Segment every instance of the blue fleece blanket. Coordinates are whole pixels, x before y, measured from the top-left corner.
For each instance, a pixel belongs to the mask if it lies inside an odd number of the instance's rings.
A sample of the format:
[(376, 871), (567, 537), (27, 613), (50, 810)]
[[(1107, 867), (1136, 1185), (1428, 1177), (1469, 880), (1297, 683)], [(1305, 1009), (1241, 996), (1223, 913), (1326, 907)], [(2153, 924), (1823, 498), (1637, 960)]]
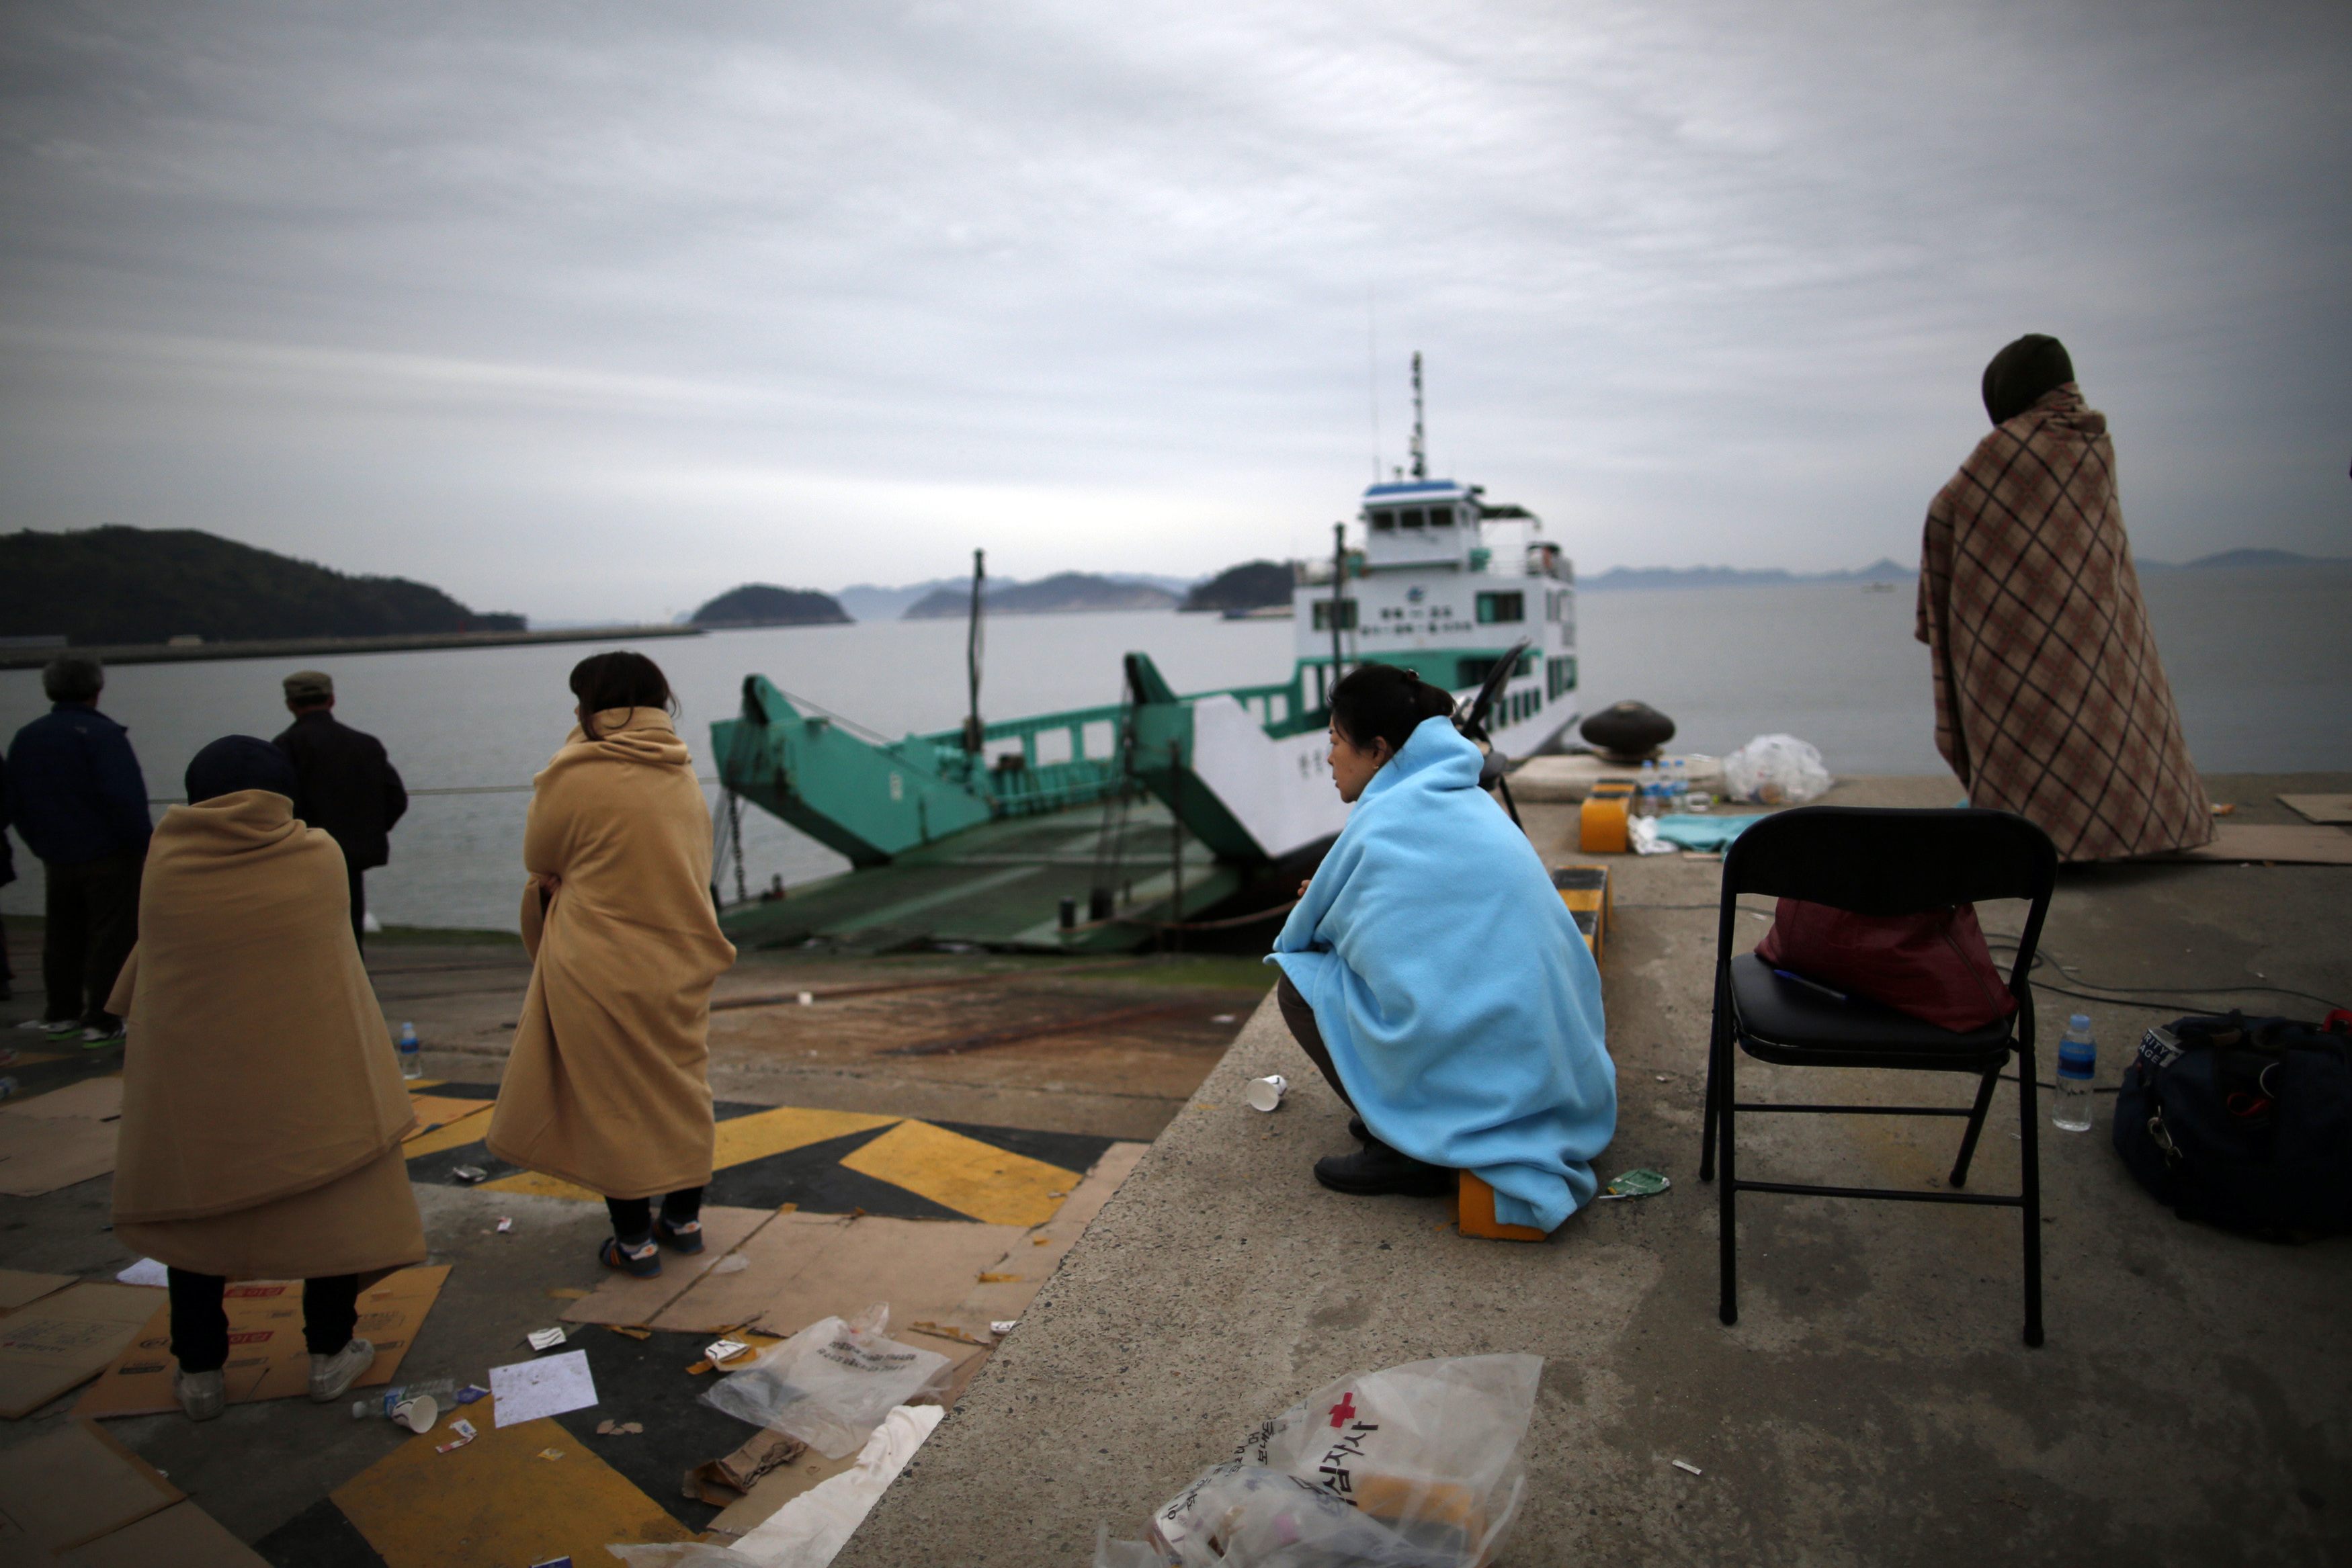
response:
[(1473, 1171), (1495, 1188), (1497, 1220), (1550, 1230), (1595, 1195), (1592, 1164), (1614, 1134), (1616, 1082), (1606, 1047), (1601, 982), (1594, 961), (1531, 844), (1477, 784), (1481, 755), (1444, 716), (1426, 720), (1371, 780), (1276, 940), (1272, 956), (1310, 1005), (1340, 1078), (1369, 1129), (1390, 1145), (1427, 1163)]

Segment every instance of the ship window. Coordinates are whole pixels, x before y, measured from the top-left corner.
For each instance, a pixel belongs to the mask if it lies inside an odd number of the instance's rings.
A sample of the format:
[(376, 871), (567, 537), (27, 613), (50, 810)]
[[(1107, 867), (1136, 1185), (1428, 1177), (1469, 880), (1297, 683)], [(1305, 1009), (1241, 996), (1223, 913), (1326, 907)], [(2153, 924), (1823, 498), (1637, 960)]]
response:
[(1417, 529), (1424, 527), (1425, 517), (1422, 508), (1406, 508), (1398, 513), (1400, 526), (1408, 529)]
[(1476, 595), (1476, 621), (1482, 624), (1517, 622), (1524, 620), (1524, 594), (1518, 591), (1504, 592), (1481, 592)]
[(1370, 525), (1374, 532), (1392, 532), (1395, 526), (1395, 513), (1388, 510), (1376, 510), (1370, 513)]
[[(1318, 600), (1314, 601), (1313, 626), (1317, 632), (1329, 632), (1332, 628), (1333, 601), (1328, 600)], [(1351, 599), (1342, 599), (1338, 601), (1339, 630), (1355, 630), (1357, 624), (1357, 601)]]
[(1451, 527), (1454, 522), (1454, 510), (1450, 507), (1432, 507), (1428, 513), (1428, 525), (1433, 528)]

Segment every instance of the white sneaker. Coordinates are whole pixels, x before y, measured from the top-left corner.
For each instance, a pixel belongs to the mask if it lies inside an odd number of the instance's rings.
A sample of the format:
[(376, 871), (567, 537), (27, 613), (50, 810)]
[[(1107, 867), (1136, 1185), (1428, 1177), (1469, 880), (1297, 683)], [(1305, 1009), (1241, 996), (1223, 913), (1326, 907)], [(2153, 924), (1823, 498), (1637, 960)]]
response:
[(92, 1050), (121, 1042), (125, 1039), (126, 1031), (125, 1026), (118, 1024), (110, 1030), (93, 1026), (80, 1030), (79, 1042), (82, 1049)]
[(13, 1027), (21, 1031), (40, 1031), (46, 1034), (64, 1030), (68, 1030), (78, 1027), (73, 1020), (54, 1020), (36, 1018), (22, 1020)]
[(313, 1403), (331, 1403), (348, 1391), (354, 1382), (369, 1369), (375, 1357), (375, 1348), (370, 1341), (355, 1337), (332, 1356), (312, 1354), (310, 1357), (310, 1397)]
[(224, 1372), (220, 1369), (193, 1374), (185, 1373), (175, 1366), (173, 1375), (173, 1392), (184, 1414), (193, 1422), (208, 1421), (220, 1416), (225, 1406)]

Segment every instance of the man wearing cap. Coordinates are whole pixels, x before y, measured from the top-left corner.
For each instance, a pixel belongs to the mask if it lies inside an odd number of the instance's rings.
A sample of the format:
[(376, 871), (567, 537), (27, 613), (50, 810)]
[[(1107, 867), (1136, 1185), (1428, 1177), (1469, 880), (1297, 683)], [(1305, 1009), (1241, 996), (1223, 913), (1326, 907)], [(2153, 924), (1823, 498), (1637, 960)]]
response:
[(351, 918), (355, 937), (362, 941), (365, 911), (363, 873), (388, 862), (388, 833), (407, 808), (405, 790), (382, 744), (373, 737), (344, 726), (331, 716), (335, 702), (332, 680), (326, 673), (305, 670), (288, 675), (283, 682), (287, 706), (295, 722), (274, 740), (294, 763), (299, 791), (294, 813), (306, 824), (323, 829), (342, 850), (349, 881)]

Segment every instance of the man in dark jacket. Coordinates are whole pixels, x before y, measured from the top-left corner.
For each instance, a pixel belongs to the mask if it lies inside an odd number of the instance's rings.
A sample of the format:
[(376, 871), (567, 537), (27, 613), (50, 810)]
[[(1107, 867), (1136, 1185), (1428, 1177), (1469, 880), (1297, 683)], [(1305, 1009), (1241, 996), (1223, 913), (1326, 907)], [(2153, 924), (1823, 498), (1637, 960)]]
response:
[(294, 813), (308, 824), (326, 830), (342, 850), (349, 879), (351, 915), (354, 935), (363, 945), (364, 872), (388, 862), (388, 834), (407, 808), (406, 792), (382, 744), (373, 737), (344, 726), (331, 716), (335, 701), (331, 677), (319, 671), (299, 671), (284, 678), (286, 703), (296, 720), (274, 743), (293, 760), (299, 791)]
[(104, 674), (97, 661), (68, 654), (47, 664), (42, 677), (53, 711), (19, 729), (9, 747), (5, 785), (8, 817), (31, 851), (44, 862), (47, 883), (43, 967), (47, 997), (43, 1025), (57, 1038), (78, 1031), (83, 1046), (102, 1047), (121, 1040), (121, 1023), (104, 1008), (124, 960), (135, 942), (140, 880), (152, 828), (143, 778), (123, 727), (96, 711)]

